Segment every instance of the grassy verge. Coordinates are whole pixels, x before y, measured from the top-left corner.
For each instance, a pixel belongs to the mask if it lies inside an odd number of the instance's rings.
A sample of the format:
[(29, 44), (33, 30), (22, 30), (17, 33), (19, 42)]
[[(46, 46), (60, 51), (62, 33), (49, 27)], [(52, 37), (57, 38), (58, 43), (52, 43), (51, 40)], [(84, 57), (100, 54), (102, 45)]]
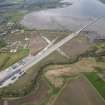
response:
[(105, 81), (100, 78), (97, 74), (96, 72), (93, 72), (85, 74), (88, 79), (93, 85), (101, 95), (105, 100)]
[(20, 49), (18, 52), (14, 53), (0, 53), (0, 70), (2, 70), (10, 66), (18, 61), (24, 57), (28, 55), (29, 51), (28, 49)]

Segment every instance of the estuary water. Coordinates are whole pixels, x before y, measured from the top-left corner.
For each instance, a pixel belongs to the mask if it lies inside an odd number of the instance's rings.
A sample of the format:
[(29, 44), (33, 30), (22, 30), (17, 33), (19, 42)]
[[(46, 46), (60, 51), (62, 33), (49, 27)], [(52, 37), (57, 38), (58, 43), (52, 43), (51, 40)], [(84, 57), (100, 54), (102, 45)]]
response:
[(33, 29), (33, 28), (40, 29), (63, 29), (75, 31), (81, 27), (86, 24), (90, 21), (94, 20), (96, 18), (101, 17), (103, 18), (96, 23), (88, 28), (88, 30), (95, 31), (97, 31), (97, 35), (99, 33), (104, 34), (105, 32), (105, 4), (105, 0), (73, 0), (65, 0), (61, 2), (70, 3), (73, 5), (65, 5), (60, 8), (50, 9), (38, 11), (33, 11), (33, 12), (28, 14), (22, 19), (21, 24), (28, 28)]

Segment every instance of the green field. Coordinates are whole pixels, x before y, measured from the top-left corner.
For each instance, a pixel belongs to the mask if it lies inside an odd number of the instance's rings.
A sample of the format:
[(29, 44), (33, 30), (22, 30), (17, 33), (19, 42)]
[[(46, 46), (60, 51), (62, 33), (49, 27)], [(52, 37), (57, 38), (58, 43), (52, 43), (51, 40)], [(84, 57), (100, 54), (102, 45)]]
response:
[(6, 43), (5, 42), (0, 40), (0, 48), (7, 46), (6, 45)]
[(28, 49), (22, 49), (20, 50), (15, 53), (8, 53), (10, 52), (6, 53), (0, 53), (0, 70), (2, 70), (10, 66), (18, 61), (24, 57), (28, 55), (29, 51)]
[[(23, 76), (13, 84), (8, 86), (9, 87), (7, 87), (0, 89), (0, 96), (3, 97), (16, 97), (14, 96), (19, 97), (21, 97), (28, 94), (33, 90), (34, 90), (35, 87), (37, 87), (36, 82), (38, 82), (39, 78), (37, 81), (37, 76), (38, 78), (41, 74), (40, 73), (43, 69), (43, 68), (51, 63), (51, 64), (58, 63), (63, 63), (67, 61), (67, 59), (56, 52), (55, 52), (48, 57), (44, 59), (40, 62), (31, 68), (26, 72), (24, 76)], [(13, 57), (9, 60), (8, 59), (8, 63), (6, 63), (6, 67), (8, 64), (9, 66), (11, 61), (13, 63), (15, 57)], [(21, 57), (19, 56), (21, 55), (17, 56), (16, 57)], [(55, 60), (56, 58), (56, 62)]]
[(93, 85), (101, 95), (101, 97), (102, 95), (105, 100), (105, 81), (100, 78), (97, 74), (96, 72), (90, 72), (92, 73), (87, 73), (86, 76), (88, 79)]
[(23, 17), (26, 13), (27, 12), (23, 12), (17, 11), (19, 12), (13, 12), (8, 14), (7, 12), (7, 15), (10, 16), (10, 22), (19, 22)]

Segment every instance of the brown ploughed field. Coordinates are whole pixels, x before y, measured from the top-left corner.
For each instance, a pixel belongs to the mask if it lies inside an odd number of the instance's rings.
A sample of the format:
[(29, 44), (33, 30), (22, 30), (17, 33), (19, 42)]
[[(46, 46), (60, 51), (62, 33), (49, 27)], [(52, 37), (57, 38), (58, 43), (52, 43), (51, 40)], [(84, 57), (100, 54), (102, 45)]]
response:
[(84, 77), (79, 77), (79, 78), (74, 80), (70, 82), (69, 83), (64, 89), (57, 99), (56, 100), (54, 104), (52, 105), (105, 105), (105, 103), (101, 98), (96, 91), (89, 83)]
[(64, 51), (69, 57), (74, 56), (76, 56), (82, 54), (88, 50), (89, 50), (90, 46), (91, 46), (91, 42), (89, 40), (86, 36), (81, 35), (77, 37), (68, 42), (61, 47), (62, 51)]

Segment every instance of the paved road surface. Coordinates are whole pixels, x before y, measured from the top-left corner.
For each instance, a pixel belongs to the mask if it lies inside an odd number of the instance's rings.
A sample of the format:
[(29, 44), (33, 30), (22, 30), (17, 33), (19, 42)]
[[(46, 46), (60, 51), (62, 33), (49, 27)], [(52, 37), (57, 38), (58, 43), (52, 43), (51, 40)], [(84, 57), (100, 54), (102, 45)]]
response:
[[(17, 66), (14, 68), (11, 66), (9, 69), (7, 69), (0, 73), (0, 77), (1, 77), (3, 78), (0, 78), (0, 88), (4, 87), (10, 84), (15, 82), (18, 78), (18, 77), (23, 75), (24, 73), (25, 72), (34, 65), (36, 64), (45, 58), (56, 50), (69, 41), (73, 39), (73, 38), (78, 36), (81, 31), (90, 25), (98, 21), (97, 20), (97, 19), (93, 21), (86, 25), (82, 28), (76, 32), (69, 35), (57, 43), (56, 44), (52, 44), (54, 43), (54, 41), (44, 49), (35, 56), (31, 56), (27, 57), (24, 59), (22, 61), (19, 65), (17, 62)], [(2, 73), (4, 76), (2, 77)], [(12, 70), (11, 68), (12, 67)]]

